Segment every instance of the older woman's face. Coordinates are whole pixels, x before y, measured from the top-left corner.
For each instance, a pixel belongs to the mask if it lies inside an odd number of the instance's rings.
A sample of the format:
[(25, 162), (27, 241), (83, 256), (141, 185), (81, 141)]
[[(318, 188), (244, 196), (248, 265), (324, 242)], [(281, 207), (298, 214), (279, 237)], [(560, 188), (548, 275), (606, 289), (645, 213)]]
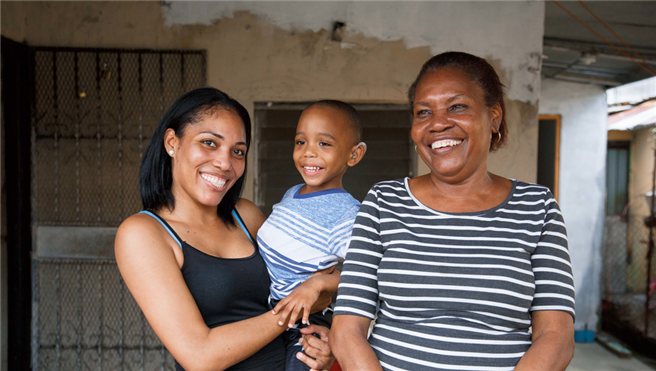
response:
[(487, 172), (487, 160), (492, 132), (498, 130), (501, 110), (497, 107), (487, 108), (482, 88), (457, 68), (445, 67), (430, 72), (423, 76), (416, 88), (413, 109), (413, 122), (411, 136), (423, 161), (429, 166), (433, 175), (444, 181), (455, 183), (464, 181), (477, 172)]
[(187, 125), (182, 138), (172, 137), (168, 132), (165, 141), (167, 151), (173, 148), (175, 152), (172, 159), (173, 183), (172, 191), (177, 202), (178, 197), (188, 197), (194, 202), (207, 206), (214, 206), (218, 205), (226, 193), (243, 174), (244, 170), (247, 150), (244, 127), (240, 117), (231, 111), (221, 110), (205, 117), (197, 123)]

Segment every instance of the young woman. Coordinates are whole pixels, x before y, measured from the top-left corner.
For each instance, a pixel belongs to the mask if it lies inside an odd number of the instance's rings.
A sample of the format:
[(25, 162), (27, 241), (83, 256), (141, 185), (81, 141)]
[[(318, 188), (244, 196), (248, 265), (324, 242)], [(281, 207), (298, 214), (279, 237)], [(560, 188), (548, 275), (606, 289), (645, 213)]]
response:
[[(278, 324), (279, 316), (272, 314), (268, 307), (269, 276), (254, 238), (265, 218), (253, 203), (240, 198), (246, 170), (246, 160), (251, 138), (250, 118), (244, 107), (218, 89), (202, 88), (186, 94), (172, 105), (155, 131), (143, 158), (139, 182), (144, 211), (125, 220), (117, 232), (115, 249), (118, 266), (127, 286), (157, 335), (176, 360), (176, 370), (284, 370), (285, 350), (279, 335), (287, 328)], [(329, 369), (332, 358), (327, 341), (327, 329), (311, 325), (304, 333), (302, 344), (310, 358), (301, 353), (297, 356), (315, 370)], [(322, 310), (329, 304), (332, 293), (322, 293), (313, 309)], [(321, 338), (311, 336), (316, 331)]]

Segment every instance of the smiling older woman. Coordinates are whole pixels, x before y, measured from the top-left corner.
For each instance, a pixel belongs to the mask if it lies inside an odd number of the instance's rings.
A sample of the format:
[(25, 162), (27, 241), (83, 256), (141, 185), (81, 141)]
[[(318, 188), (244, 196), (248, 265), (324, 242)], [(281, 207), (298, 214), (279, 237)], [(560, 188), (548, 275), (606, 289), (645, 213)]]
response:
[[(427, 61), (409, 91), (414, 116), (411, 134), (419, 155), (430, 169), (430, 174), (415, 178), (378, 183), (368, 192), (356, 220), (340, 283), (330, 342), (334, 353), (344, 370), (565, 370), (573, 354), (574, 289), (565, 226), (557, 203), (548, 188), (501, 177), (487, 171), (488, 152), (498, 148), (507, 137), (505, 107), (501, 83), (495, 71), (485, 60), (466, 53), (450, 52), (438, 55)], [(372, 334), (367, 343), (368, 324), (376, 317)]]

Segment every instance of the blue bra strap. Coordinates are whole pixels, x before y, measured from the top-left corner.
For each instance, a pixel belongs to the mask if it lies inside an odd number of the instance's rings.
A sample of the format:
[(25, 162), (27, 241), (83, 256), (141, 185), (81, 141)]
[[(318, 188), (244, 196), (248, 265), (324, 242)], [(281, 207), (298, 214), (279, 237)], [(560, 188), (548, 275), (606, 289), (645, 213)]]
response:
[(176, 242), (182, 250), (182, 246), (180, 241), (179, 240), (167, 224), (165, 224), (163, 220), (152, 212), (145, 210), (138, 212), (149, 215), (158, 221), (166, 230), (169, 234)]
[(241, 227), (244, 231), (247, 236), (251, 242), (251, 243), (255, 243), (254, 242), (251, 237), (249, 232), (243, 223), (241, 219), (235, 210), (232, 210), (232, 214)]

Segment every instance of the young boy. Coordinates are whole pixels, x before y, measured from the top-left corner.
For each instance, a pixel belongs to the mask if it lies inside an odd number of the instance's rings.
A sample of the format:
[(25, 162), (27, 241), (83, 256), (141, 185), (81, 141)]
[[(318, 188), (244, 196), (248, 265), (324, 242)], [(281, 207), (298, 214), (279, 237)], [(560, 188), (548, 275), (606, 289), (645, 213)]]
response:
[[(326, 100), (314, 103), (304, 110), (297, 125), (293, 157), (297, 169), (306, 183), (289, 188), (278, 205), (274, 205), (272, 213), (259, 230), (257, 237), (260, 250), (265, 261), (271, 278), (270, 301), (274, 307), (273, 314), (281, 312), (280, 325), (289, 317), (289, 328), (283, 335), (287, 350), (286, 371), (309, 370), (309, 367), (296, 358), (297, 352), (301, 351), (299, 328), (314, 324), (330, 327), (332, 320), (332, 308), (310, 315), (310, 308), (317, 299), (319, 292), (337, 290), (339, 276), (334, 274), (321, 274), (312, 276), (315, 272), (335, 266), (339, 261), (344, 259), (354, 220), (361, 204), (342, 188), (342, 179), (347, 169), (357, 164), (364, 157), (366, 146), (361, 140), (362, 129), (358, 113), (353, 107), (341, 101)], [(295, 325), (294, 320), (302, 310), (303, 316), (300, 325)]]

